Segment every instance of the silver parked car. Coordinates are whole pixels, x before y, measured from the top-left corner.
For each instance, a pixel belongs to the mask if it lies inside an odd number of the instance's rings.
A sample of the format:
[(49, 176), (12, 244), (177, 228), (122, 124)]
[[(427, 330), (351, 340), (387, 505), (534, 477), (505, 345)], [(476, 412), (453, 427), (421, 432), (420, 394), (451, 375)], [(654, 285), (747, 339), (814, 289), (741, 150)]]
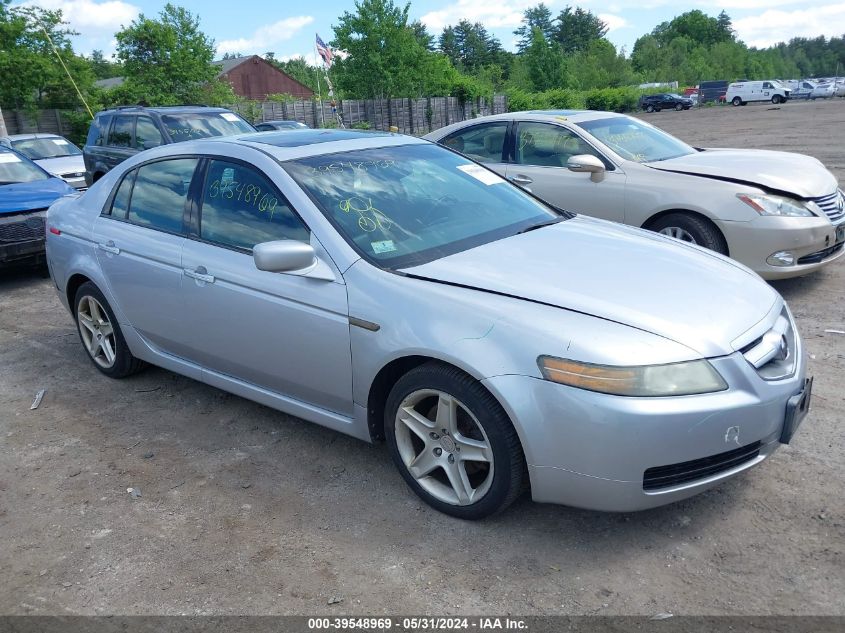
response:
[(463, 153), (562, 209), (653, 230), (730, 256), (768, 279), (795, 277), (818, 269), (845, 254), (845, 197), (833, 175), (815, 158), (791, 153), (757, 150), (695, 148), (639, 119), (620, 114), (590, 111), (541, 111), (503, 114), (460, 122), (425, 136)]
[(77, 323), (82, 344), (95, 367), (110, 377), (127, 377), (146, 361), (366, 441), (385, 439), (397, 467), (411, 488), (434, 508), (461, 518), (478, 519), (507, 507), (529, 483), (534, 500), (614, 511), (638, 510), (689, 497), (762, 462), (792, 436), (807, 410), (810, 393), (802, 344), (790, 312), (779, 294), (746, 268), (718, 254), (656, 234), (554, 210), (482, 166), (435, 144), (406, 136), (349, 131), (302, 130), (180, 143), (142, 152), (108, 173), (82, 197), (59, 201), (48, 211), (47, 260), (60, 297)]
[(8, 136), (0, 138), (0, 144), (12, 148), (35, 162), (51, 174), (63, 180), (76, 189), (83, 190), (87, 188), (85, 180), (85, 169), (82, 151), (75, 145), (60, 135), (41, 133), (29, 133)]

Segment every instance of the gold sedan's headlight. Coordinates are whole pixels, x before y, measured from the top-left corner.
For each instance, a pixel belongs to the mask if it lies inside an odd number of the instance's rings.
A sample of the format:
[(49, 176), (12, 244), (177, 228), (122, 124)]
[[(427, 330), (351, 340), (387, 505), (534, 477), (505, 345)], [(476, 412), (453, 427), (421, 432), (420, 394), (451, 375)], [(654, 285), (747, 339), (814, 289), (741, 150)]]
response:
[(721, 391), (727, 389), (727, 383), (710, 363), (705, 359), (668, 364), (637, 366), (612, 366), (587, 363), (541, 355), (538, 359), (539, 367), (545, 379), (562, 384), (592, 391), (616, 395), (642, 397), (658, 397), (700, 394)]

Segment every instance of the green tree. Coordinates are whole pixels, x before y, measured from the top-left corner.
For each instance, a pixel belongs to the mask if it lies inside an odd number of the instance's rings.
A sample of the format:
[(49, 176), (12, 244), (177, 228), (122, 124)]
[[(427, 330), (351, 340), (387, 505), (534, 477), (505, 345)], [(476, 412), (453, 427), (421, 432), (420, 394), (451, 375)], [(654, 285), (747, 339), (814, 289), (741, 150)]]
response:
[(531, 43), (524, 53), (529, 78), (535, 91), (543, 91), (562, 86), (562, 79), (563, 59), (559, 50), (548, 42), (540, 28), (534, 28)]
[(66, 26), (60, 10), (46, 10), (36, 6), (11, 6), (11, 0), (0, 0), (0, 106), (12, 108), (26, 108), (80, 105), (78, 96), (64, 69), (57, 58), (50, 39), (82, 92), (89, 90), (94, 80), (94, 76), (87, 61), (74, 53), (69, 37), (76, 34)]
[(582, 51), (586, 51), (594, 41), (604, 38), (608, 30), (607, 25), (599, 18), (591, 12), (578, 7), (574, 10), (568, 5), (556, 18), (557, 25), (553, 33), (552, 40), (558, 43), (564, 54), (569, 55)]
[(184, 103), (233, 103), (234, 95), (229, 85), (217, 79), (219, 69), (212, 64), (215, 50), (214, 41), (200, 30), (198, 18), (185, 9), (168, 3), (160, 13), (157, 19), (149, 18), (142, 14), (127, 27), (116, 34), (118, 60), (123, 64), (126, 80), (126, 93), (153, 105), (170, 105)]
[(110, 61), (106, 58), (101, 50), (93, 50), (89, 61), (91, 69), (97, 80), (121, 76), (124, 72), (121, 64)]
[(522, 24), (512, 33), (519, 38), (517, 42), (517, 50), (518, 54), (524, 53), (532, 44), (534, 39), (533, 32), (535, 28), (540, 30), (546, 40), (551, 42), (556, 31), (556, 27), (553, 20), (551, 10), (543, 3), (541, 3), (525, 10), (523, 15)]

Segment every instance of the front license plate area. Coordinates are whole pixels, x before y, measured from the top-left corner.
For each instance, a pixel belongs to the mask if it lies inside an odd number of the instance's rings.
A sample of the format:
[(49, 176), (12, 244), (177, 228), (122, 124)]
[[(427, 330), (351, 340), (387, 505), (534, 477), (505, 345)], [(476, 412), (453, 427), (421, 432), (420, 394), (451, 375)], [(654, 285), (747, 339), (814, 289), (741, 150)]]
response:
[(804, 388), (797, 394), (793, 396), (787, 401), (785, 421), (780, 439), (780, 443), (788, 444), (803, 420), (806, 416), (810, 408), (811, 395), (813, 382), (813, 377), (805, 380)]

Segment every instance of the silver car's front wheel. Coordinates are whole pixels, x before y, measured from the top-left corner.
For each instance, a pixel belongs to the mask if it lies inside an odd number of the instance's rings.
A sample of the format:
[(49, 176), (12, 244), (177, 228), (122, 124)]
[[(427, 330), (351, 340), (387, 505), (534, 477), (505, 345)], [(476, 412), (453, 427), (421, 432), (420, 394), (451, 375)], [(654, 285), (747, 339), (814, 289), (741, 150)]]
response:
[(696, 244), (696, 241), (692, 234), (682, 228), (675, 226), (669, 226), (660, 230), (659, 233), (679, 240)]
[(455, 368), (435, 362), (429, 362), (415, 368), (400, 378), (390, 391), (385, 408), (385, 435), (394, 461), (409, 486), (428, 504), (445, 513), (464, 519), (480, 519), (500, 511), (512, 503), (522, 491), (526, 466), (520, 442), (510, 419), (495, 398), (476, 380)]
[(448, 504), (465, 506), (479, 500), (488, 492), (494, 473), (494, 459), (489, 440), (481, 424), (462, 402), (450, 394), (436, 390), (425, 389), (413, 392), (404, 399), (396, 412), (395, 423), (396, 443), (404, 465), (421, 487), (438, 500)]
[(701, 246), (725, 255), (729, 254), (727, 242), (717, 226), (707, 218), (690, 212), (673, 212), (660, 217), (655, 221), (647, 225), (647, 228), (664, 235), (689, 243)]

